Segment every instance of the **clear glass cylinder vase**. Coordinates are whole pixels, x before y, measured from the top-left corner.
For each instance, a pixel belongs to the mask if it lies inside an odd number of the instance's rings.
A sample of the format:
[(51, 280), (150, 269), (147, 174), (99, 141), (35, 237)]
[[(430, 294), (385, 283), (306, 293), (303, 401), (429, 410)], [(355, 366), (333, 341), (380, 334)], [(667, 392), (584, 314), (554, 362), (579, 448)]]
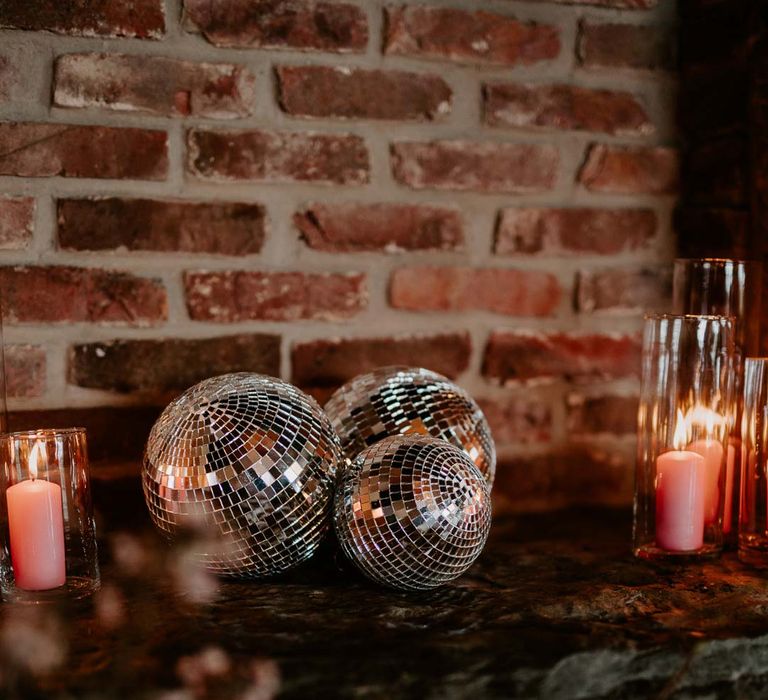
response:
[(722, 550), (728, 468), (733, 469), (734, 456), (728, 442), (734, 407), (734, 385), (735, 337), (733, 320), (722, 316), (678, 315), (661, 314), (646, 317), (644, 325), (640, 403), (638, 413), (638, 447), (635, 482), (633, 548), (636, 556), (650, 559), (713, 556)]
[(4, 600), (35, 603), (87, 596), (98, 589), (100, 581), (85, 430), (81, 428), (14, 432), (0, 437), (0, 591)]
[(736, 544), (741, 468), (741, 430), (743, 371), (743, 358), (757, 354), (760, 341), (761, 297), (763, 268), (761, 262), (718, 258), (692, 258), (688, 259), (677, 259), (674, 264), (673, 289), (673, 312), (682, 314), (724, 315), (734, 319), (735, 342), (738, 351), (735, 370), (736, 383), (735, 387), (736, 409), (732, 417), (729, 448), (736, 456), (728, 491), (732, 496), (722, 527), (728, 543), (732, 546)]
[(768, 567), (768, 364), (768, 358), (746, 358), (745, 365), (742, 426), (742, 471), (739, 518), (739, 558), (746, 563), (764, 568)]

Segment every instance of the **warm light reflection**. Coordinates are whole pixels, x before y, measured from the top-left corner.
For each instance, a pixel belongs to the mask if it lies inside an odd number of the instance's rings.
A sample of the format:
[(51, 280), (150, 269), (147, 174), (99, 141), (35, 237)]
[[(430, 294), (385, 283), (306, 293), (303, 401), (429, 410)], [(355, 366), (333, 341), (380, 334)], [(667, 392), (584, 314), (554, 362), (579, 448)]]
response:
[(688, 436), (692, 438), (697, 434), (709, 437), (719, 438), (726, 425), (726, 418), (721, 414), (703, 405), (698, 404), (687, 410), (685, 417), (685, 423)]

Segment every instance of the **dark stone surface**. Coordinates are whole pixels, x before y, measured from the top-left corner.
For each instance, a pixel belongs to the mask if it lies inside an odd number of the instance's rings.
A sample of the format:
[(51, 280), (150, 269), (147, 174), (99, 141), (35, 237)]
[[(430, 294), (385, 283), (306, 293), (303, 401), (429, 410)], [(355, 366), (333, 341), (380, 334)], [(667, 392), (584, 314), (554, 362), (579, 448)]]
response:
[[(173, 698), (270, 698), (277, 687), (284, 698), (553, 698), (557, 700), (647, 698), (763, 698), (768, 690), (768, 635), (768, 587), (761, 576), (742, 567), (733, 556), (695, 567), (652, 566), (629, 557), (629, 515), (623, 511), (572, 511), (502, 520), (495, 523), (487, 550), (472, 570), (455, 584), (431, 593), (405, 594), (374, 587), (345, 566), (330, 540), (311, 563), (281, 579), (262, 583), (220, 582), (218, 594), (207, 603), (194, 603), (188, 591), (204, 592), (213, 581), (193, 573), (179, 553), (160, 548), (147, 526), (140, 494), (110, 482), (97, 483), (96, 496), (106, 530), (102, 550), (104, 588), (96, 601), (68, 610), (39, 611), (3, 605), (0, 609), (0, 670), (5, 697), (86, 698), (122, 697)], [(52, 667), (34, 676), (11, 661), (37, 652)], [(66, 657), (50, 653), (65, 646)]]

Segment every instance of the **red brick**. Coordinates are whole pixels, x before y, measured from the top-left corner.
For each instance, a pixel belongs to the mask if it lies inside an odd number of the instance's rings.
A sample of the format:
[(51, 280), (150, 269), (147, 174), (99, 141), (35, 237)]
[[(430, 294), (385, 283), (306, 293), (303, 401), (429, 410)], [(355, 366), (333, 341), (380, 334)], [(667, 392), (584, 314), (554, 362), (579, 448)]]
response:
[(292, 321), (302, 319), (337, 320), (350, 318), (367, 307), (367, 289), (364, 275), (357, 273), (316, 274), (301, 272), (273, 272), (239, 271), (205, 272), (185, 272), (184, 281), (188, 313), (193, 320), (227, 323), (254, 320)]
[(187, 134), (188, 154), (187, 171), (196, 177), (213, 181), (249, 180), (269, 182), (311, 182), (354, 185), (367, 183), (369, 178), (369, 155), (363, 139), (359, 136), (348, 134), (295, 133), (257, 130), (237, 131), (214, 131), (191, 129)]
[(185, 16), (203, 35), (209, 42), (217, 46), (246, 48), (250, 47), (294, 49), (308, 51), (316, 50), (334, 52), (361, 52), (366, 49), (368, 38), (368, 28), (365, 14), (362, 8), (342, 2), (326, 2), (314, 0), (224, 0), (184, 0)]
[(40, 267), (18, 266), (0, 268), (0, 286), (4, 294), (5, 319), (11, 323), (89, 322), (128, 326), (151, 326), (167, 320), (167, 302), (165, 289), (160, 281), (115, 271), (59, 266)]
[(39, 177), (50, 176), (160, 180), (166, 176), (168, 167), (167, 152), (167, 137), (165, 132), (141, 129), (38, 123), (0, 123), (0, 174), (24, 177)]
[(390, 285), (390, 304), (396, 308), (426, 311), (457, 311), (480, 310), (515, 316), (552, 316), (561, 300), (562, 291), (556, 277), (549, 272), (486, 268), (482, 269), (470, 268), (411, 267), (394, 270)]
[(179, 392), (208, 377), (233, 372), (255, 372), (278, 376), (280, 371), (280, 337), (272, 334), (243, 334), (231, 336), (199, 339), (123, 340), (75, 345), (70, 349), (68, 361), (68, 382), (78, 386), (124, 393), (141, 392), (162, 396), (166, 392)]
[(570, 394), (567, 400), (567, 427), (570, 434), (575, 436), (601, 434), (618, 435), (626, 435), (635, 434), (637, 427), (637, 420), (638, 398), (634, 396), (620, 396), (612, 395), (606, 396), (590, 397), (577, 394)]
[(524, 128), (531, 127), (591, 131), (611, 134), (638, 135), (652, 133), (654, 128), (645, 109), (636, 96), (624, 91), (590, 89), (571, 85), (543, 85), (508, 83), (485, 85), (484, 90), (484, 120), (487, 125)]
[(644, 269), (623, 269), (615, 267), (587, 271), (581, 270), (577, 275), (576, 298), (576, 308), (580, 312), (641, 313), (663, 310), (671, 297), (671, 277), (670, 270), (666, 268)]
[(78, 2), (61, 2), (57, 0), (12, 0), (0, 4), (0, 29), (5, 28), (35, 31), (47, 31), (76, 36), (90, 36), (160, 38), (165, 31), (164, 3), (160, 0), (89, 0)]
[(560, 52), (559, 28), (552, 26), (519, 21), (511, 17), (483, 11), (472, 12), (458, 9), (423, 6), (401, 6), (386, 8), (385, 54), (390, 54), (464, 62), (503, 65), (527, 65), (555, 58)]
[(620, 334), (517, 331), (500, 330), (492, 333), (486, 347), (482, 371), (484, 376), (502, 384), (528, 380), (561, 378), (580, 381), (638, 376), (640, 367), (640, 342), (637, 336)]
[(501, 211), (497, 222), (495, 244), (495, 253), (502, 255), (529, 254), (568, 255), (575, 253), (609, 255), (647, 248), (657, 233), (657, 219), (654, 211), (642, 209), (560, 209), (508, 208)]
[(423, 205), (332, 203), (313, 203), (294, 215), (294, 221), (310, 247), (321, 251), (336, 252), (431, 250), (461, 250), (464, 244), (464, 234), (461, 214), (455, 209)]
[(99, 406), (90, 408), (72, 409), (74, 408), (19, 411), (10, 412), (9, 425), (12, 431), (36, 430), (43, 426), (54, 428), (83, 427), (87, 430), (88, 453), (91, 462), (109, 460), (113, 467), (116, 460), (129, 460), (135, 463), (137, 477), (145, 440), (161, 410), (157, 407), (124, 407)]
[(301, 387), (327, 398), (334, 389), (355, 376), (386, 365), (403, 365), (427, 368), (454, 379), (468, 368), (471, 351), (471, 339), (467, 332), (449, 332), (429, 335), (415, 335), (314, 340), (295, 343), (291, 351), (292, 381)]
[(461, 141), (405, 142), (394, 143), (392, 147), (392, 167), (395, 180), (416, 189), (429, 188), (455, 190), (470, 190), (489, 193), (504, 192), (515, 193), (538, 192), (552, 189), (555, 183), (559, 159), (558, 148), (548, 145)]
[(492, 398), (478, 397), (477, 399), (490, 425), (493, 437), (497, 445), (513, 445), (548, 442), (551, 438), (552, 432), (552, 412), (550, 406), (544, 401), (531, 400), (519, 397), (506, 396)]
[(345, 67), (307, 66), (279, 66), (277, 72), (280, 106), (290, 115), (323, 118), (332, 117), (358, 119), (377, 119), (430, 121), (447, 115), (451, 110), (452, 91), (446, 82), (437, 75), (388, 70), (369, 70)]
[(518, 512), (561, 509), (568, 507), (595, 505), (628, 506), (632, 501), (634, 471), (631, 456), (613, 449), (601, 449), (597, 447), (569, 445), (558, 448), (546, 453), (534, 455), (506, 456), (499, 460), (494, 485), (494, 512)]
[(4, 352), (5, 374), (5, 388), (8, 398), (33, 398), (42, 396), (45, 392), (46, 386), (46, 354), (43, 347), (32, 345), (5, 345)]
[(198, 63), (154, 56), (107, 54), (91, 54), (62, 55), (56, 62), (53, 99), (56, 106), (75, 108), (105, 108), (121, 111), (136, 111), (167, 116), (197, 116), (219, 118), (237, 118), (251, 115), (255, 105), (255, 75), (243, 66), (227, 63)]
[(676, 65), (673, 33), (669, 28), (649, 25), (636, 25), (616, 23), (593, 23), (583, 20), (580, 24), (577, 42), (577, 57), (580, 64), (587, 68), (619, 68), (649, 70), (673, 70)]
[(662, 147), (632, 146), (615, 146), (600, 144), (591, 144), (578, 176), (579, 182), (591, 191), (618, 194), (635, 194), (640, 193), (663, 194), (675, 193), (679, 178), (679, 166), (677, 153), (674, 149)]
[(61, 248), (75, 250), (130, 250), (218, 254), (227, 255), (246, 255), (260, 252), (265, 236), (265, 211), (263, 205), (243, 203), (111, 198), (58, 200), (58, 243)]
[(17, 250), (26, 248), (32, 240), (35, 208), (35, 200), (30, 197), (0, 197), (0, 250)]

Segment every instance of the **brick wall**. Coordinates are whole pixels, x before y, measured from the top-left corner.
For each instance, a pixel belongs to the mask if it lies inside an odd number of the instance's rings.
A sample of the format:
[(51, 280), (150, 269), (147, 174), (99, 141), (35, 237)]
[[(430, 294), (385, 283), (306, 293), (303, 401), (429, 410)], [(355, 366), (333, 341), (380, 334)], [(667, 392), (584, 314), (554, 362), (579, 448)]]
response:
[(399, 5), (373, 1), (185, 0), (88, 1), (10, 0), (0, 5), (0, 280), (4, 293), (12, 428), (76, 421), (90, 427), (93, 457), (138, 454), (159, 406), (193, 382), (221, 371), (252, 370), (281, 375), (323, 398), (347, 378), (381, 364), (402, 363), (427, 366), (459, 380), (483, 402), (500, 447), (498, 500), (519, 508), (556, 506), (571, 502), (625, 502), (630, 495), (640, 311), (665, 295), (673, 246), (670, 221), (678, 175), (673, 130), (673, 6), (668, 0), (439, 1)]

